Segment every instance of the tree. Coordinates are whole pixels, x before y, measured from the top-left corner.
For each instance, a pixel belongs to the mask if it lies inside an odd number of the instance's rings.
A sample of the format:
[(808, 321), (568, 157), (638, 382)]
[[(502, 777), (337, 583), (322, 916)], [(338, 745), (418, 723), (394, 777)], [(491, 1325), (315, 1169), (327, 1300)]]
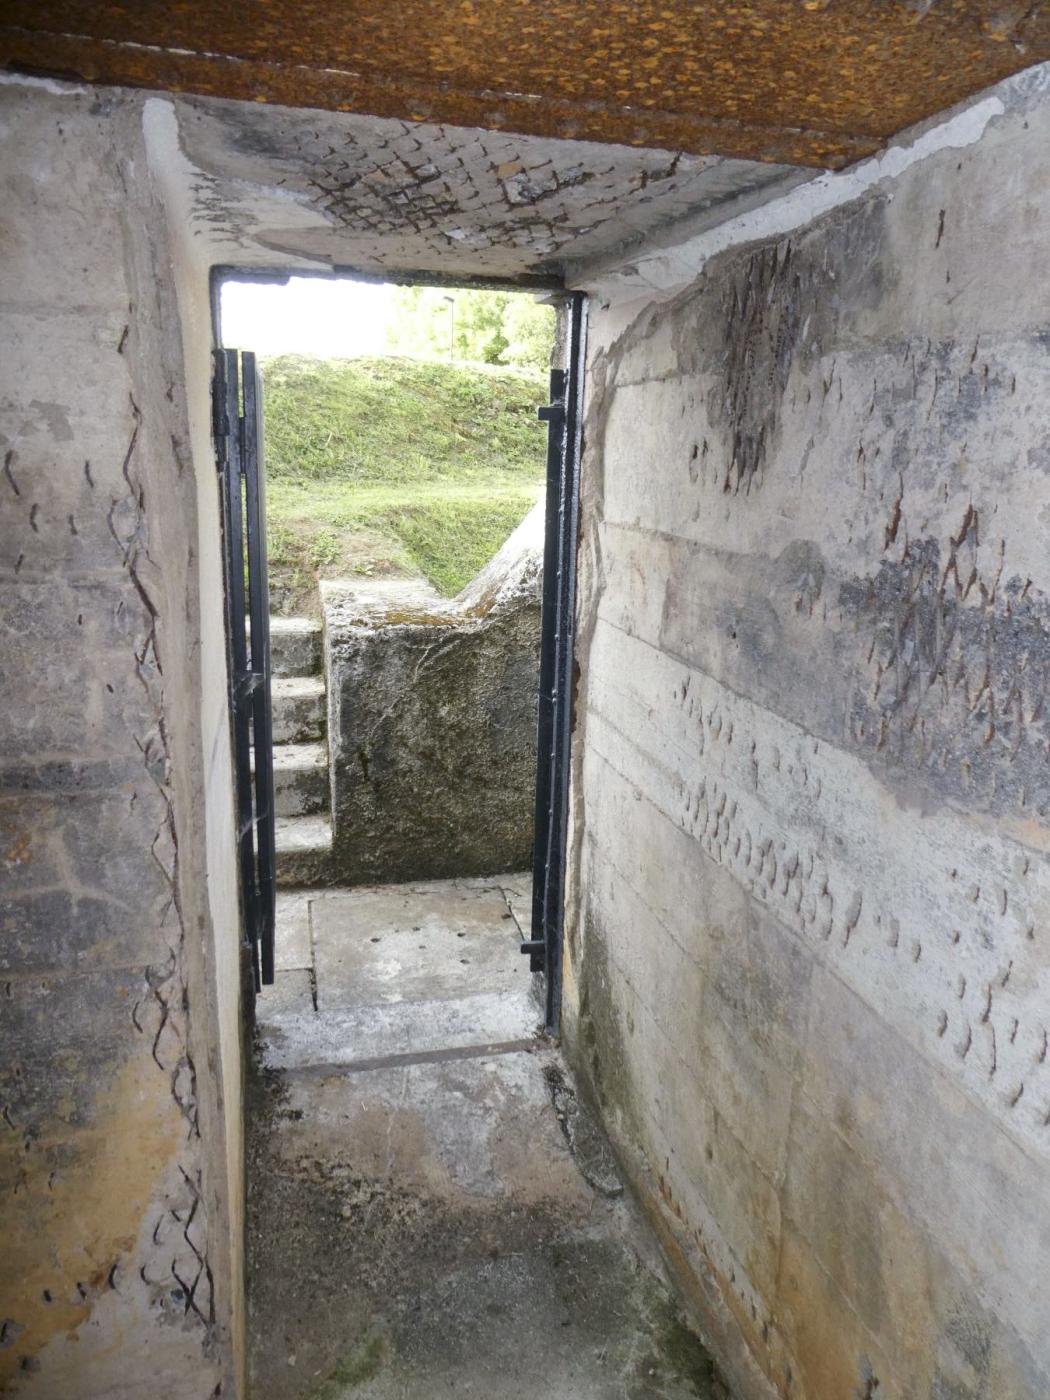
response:
[(451, 358), (460, 361), (545, 369), (549, 366), (554, 334), (554, 309), (535, 302), (529, 294), (477, 289), (443, 289), (435, 287), (409, 286), (395, 289), (393, 318), (387, 340), (393, 352), (423, 358)]
[(518, 294), (510, 297), (504, 314), (503, 329), (509, 343), (504, 353), (506, 363), (527, 366), (545, 371), (550, 368), (555, 332), (556, 311), (553, 307), (539, 303), (528, 296)]

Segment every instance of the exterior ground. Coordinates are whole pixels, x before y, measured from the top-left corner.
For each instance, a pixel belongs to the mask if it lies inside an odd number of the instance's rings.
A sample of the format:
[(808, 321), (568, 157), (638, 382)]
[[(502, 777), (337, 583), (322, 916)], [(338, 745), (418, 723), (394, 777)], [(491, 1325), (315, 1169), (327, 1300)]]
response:
[(576, 1097), (557, 1048), (541, 1035), (538, 1004), (518, 944), (529, 900), (528, 878), (499, 878), (280, 895), (277, 982), (259, 1001), (259, 1047), (249, 1119), (249, 1242), (252, 1393), (256, 1400), (405, 1400), (448, 1394), (502, 1400), (676, 1400), (727, 1397), (706, 1351), (680, 1311), (602, 1137)]
[(548, 397), (547, 374), (529, 370), (395, 358), (324, 359), (287, 355), (263, 360), (270, 579), (273, 606), (279, 611), (316, 613), (318, 579), (423, 577), (446, 598), (456, 595), (493, 556), (543, 492), (547, 434), (535, 411)]

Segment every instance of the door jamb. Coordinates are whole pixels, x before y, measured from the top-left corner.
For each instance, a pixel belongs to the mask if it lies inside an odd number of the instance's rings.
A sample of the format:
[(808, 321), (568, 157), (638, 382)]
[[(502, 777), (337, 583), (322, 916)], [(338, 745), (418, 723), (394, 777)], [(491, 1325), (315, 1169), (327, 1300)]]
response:
[(544, 1020), (547, 1031), (554, 1036), (560, 1030), (571, 745), (575, 683), (575, 609), (587, 306), (584, 292), (568, 293), (565, 367), (551, 371), (551, 405), (539, 413), (549, 424), (538, 711), (531, 937), (520, 946), (530, 958), (530, 970), (545, 974)]

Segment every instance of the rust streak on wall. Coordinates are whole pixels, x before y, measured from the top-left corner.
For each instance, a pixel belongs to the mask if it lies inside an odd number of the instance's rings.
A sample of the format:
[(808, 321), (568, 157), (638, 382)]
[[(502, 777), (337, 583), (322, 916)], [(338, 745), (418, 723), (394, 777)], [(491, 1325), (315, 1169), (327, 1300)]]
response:
[[(0, 1294), (4, 1315), (17, 1319), (17, 1330), (0, 1353), (0, 1389), (31, 1368), (19, 1363), (24, 1356), (35, 1358), (51, 1340), (64, 1334), (72, 1341), (105, 1294), (127, 1289), (132, 1251), (150, 1220), (150, 1186), (165, 1173), (179, 1148), (181, 1133), (178, 1119), (163, 1102), (144, 1112), (152, 1094), (154, 1066), (142, 1056), (130, 1060), (103, 1088), (93, 1106), (93, 1129), (80, 1135), (78, 1151), (69, 1154), (61, 1171), (34, 1164), (27, 1170), (9, 1144), (3, 1158), (5, 1169), (16, 1175), (18, 1209), (11, 1212), (5, 1249), (12, 1267), (8, 1284)], [(62, 1143), (43, 1144), (43, 1155), (57, 1161)]]

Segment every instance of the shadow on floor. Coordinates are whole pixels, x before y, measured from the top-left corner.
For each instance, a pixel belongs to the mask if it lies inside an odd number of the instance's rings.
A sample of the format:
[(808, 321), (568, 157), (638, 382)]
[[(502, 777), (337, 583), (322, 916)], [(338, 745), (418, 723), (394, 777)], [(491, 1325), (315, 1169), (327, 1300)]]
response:
[(451, 1395), (491, 1400), (725, 1400), (726, 1391), (666, 1285), (655, 1250), (623, 1190), (602, 1136), (579, 1106), (557, 1048), (542, 1037), (515, 914), (528, 907), (527, 878), (501, 877), (364, 890), (303, 892), (279, 897), (277, 984), (259, 1000), (259, 1052), (249, 1104), (249, 1273), (252, 1400), (414, 1400)]

